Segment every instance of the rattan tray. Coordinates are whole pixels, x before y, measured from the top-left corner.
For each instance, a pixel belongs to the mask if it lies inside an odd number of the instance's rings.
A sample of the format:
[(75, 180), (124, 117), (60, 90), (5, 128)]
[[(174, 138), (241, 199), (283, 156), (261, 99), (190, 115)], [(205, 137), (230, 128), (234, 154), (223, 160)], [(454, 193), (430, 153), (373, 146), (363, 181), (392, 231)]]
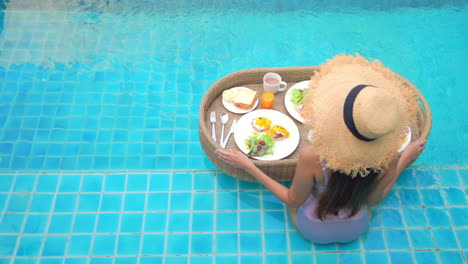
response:
[[(243, 115), (230, 112), (223, 107), (221, 98), (223, 90), (238, 86), (244, 86), (259, 91), (260, 96), (262, 92), (262, 81), (263, 75), (269, 72), (275, 72), (281, 75), (282, 79), (288, 84), (288, 88), (298, 82), (311, 79), (315, 72), (319, 71), (319, 66), (306, 66), (300, 67), (262, 68), (248, 69), (234, 72), (223, 77), (217, 81), (208, 89), (201, 102), (199, 116), (199, 136), (201, 145), (206, 154), (215, 165), (227, 174), (239, 179), (249, 181), (254, 181), (256, 180), (244, 171), (233, 167), (220, 159), (217, 158), (215, 151), (219, 147), (219, 141), (221, 130), (221, 122), (219, 122), (219, 114), (225, 112), (230, 115), (229, 122), (226, 126), (225, 133), (227, 133), (233, 119), (238, 119)], [(298, 127), (301, 136), (299, 144), (295, 152), (282, 160), (268, 161), (253, 160), (256, 166), (272, 178), (278, 181), (290, 181), (294, 176), (299, 150), (308, 144), (307, 136), (308, 130), (307, 126), (295, 120), (286, 110), (284, 103), (285, 92), (276, 93), (273, 109), (282, 112), (291, 117), (295, 122)], [(408, 86), (413, 89), (419, 98), (420, 108), (418, 115), (418, 122), (412, 125), (412, 140), (419, 138), (427, 138), (431, 129), (432, 121), (430, 110), (426, 100), (418, 89), (407, 80), (400, 76)], [(218, 142), (215, 142), (211, 137), (210, 112), (215, 111), (217, 115), (216, 129)], [(233, 148), (238, 149), (232, 135), (225, 149)], [(255, 108), (260, 110), (260, 104)]]

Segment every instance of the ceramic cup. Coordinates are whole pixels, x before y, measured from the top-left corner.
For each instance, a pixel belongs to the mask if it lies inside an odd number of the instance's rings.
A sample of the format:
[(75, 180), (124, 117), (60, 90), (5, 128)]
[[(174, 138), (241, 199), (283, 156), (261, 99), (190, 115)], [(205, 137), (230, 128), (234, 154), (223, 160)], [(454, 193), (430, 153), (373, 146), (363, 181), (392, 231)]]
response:
[(282, 80), (281, 76), (279, 74), (270, 72), (270, 73), (265, 74), (263, 78), (263, 84), (264, 92), (270, 92), (274, 94), (285, 90), (287, 86), (287, 83), (283, 81)]

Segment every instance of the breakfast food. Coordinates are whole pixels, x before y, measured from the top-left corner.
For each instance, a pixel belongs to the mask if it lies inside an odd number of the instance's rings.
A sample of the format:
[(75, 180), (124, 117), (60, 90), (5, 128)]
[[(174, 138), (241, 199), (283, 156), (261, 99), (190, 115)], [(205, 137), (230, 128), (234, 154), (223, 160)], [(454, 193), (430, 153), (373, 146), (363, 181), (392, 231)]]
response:
[(258, 132), (268, 131), (271, 125), (272, 121), (264, 117), (258, 117), (252, 120), (252, 126), (255, 131)]
[(222, 98), (227, 101), (230, 102), (232, 102), (234, 99), (236, 95), (236, 93), (232, 90), (234, 89), (227, 89), (229, 90), (225, 90), (222, 94)]
[(270, 135), (262, 133), (258, 133), (254, 132), (251, 136), (245, 139), (245, 143), (247, 147), (248, 153), (246, 154), (250, 157), (257, 157), (265, 155), (272, 155), (273, 153), (273, 149), (275, 141), (273, 139)]
[(295, 111), (296, 110), (300, 115), (303, 108), (303, 104), (304, 98), (308, 91), (307, 87), (306, 89), (304, 89), (294, 88), (291, 92), (291, 102), (293, 103)]
[(287, 130), (287, 129), (282, 126), (278, 125), (274, 125), (267, 133), (268, 134), (274, 139), (278, 141), (284, 140), (284, 139), (288, 138), (290, 134)]
[(238, 88), (237, 94), (234, 98), (233, 102), (236, 107), (246, 110), (250, 110), (253, 107), (257, 100), (257, 92), (249, 89), (246, 89)]

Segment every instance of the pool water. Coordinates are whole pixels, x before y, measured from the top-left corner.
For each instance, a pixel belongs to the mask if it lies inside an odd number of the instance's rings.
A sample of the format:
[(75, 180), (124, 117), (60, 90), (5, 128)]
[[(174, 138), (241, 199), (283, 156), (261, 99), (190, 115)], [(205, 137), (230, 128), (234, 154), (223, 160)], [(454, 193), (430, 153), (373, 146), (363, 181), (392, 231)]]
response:
[[(420, 1), (410, 4), (399, 0), (379, 6), (362, 0), (359, 4), (344, 0), (339, 4), (266, 1), (262, 10), (254, 3), (243, 1), (239, 3), (167, 1), (55, 1), (54, 6), (45, 2), (1, 0), (0, 9), (0, 263), (355, 263), (465, 263), (468, 259), (468, 185), (466, 108), (468, 79), (465, 74), (468, 38), (468, 1)], [(198, 108), (204, 93), (216, 80), (231, 72), (248, 68), (317, 65), (342, 52), (375, 58), (416, 85), (428, 100), (433, 116), (433, 126), (426, 151), (416, 163), (402, 174), (395, 187), (380, 206), (373, 208), (374, 217), (369, 232), (350, 244), (314, 245), (302, 239), (291, 224), (284, 207), (272, 194), (259, 184), (240, 181), (220, 172), (205, 156), (198, 139)]]

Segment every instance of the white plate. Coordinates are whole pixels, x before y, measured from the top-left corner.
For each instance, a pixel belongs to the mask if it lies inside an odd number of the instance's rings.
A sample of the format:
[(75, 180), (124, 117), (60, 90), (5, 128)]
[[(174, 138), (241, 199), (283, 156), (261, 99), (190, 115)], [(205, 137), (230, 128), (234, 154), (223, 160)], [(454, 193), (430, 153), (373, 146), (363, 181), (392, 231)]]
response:
[(292, 116), (298, 121), (302, 123), (306, 123), (303, 117), (297, 112), (294, 105), (291, 101), (292, 91), (294, 89), (302, 89), (300, 90), (308, 89), (309, 85), (309, 81), (307, 79), (306, 81), (302, 81), (295, 84), (289, 88), (285, 95), (285, 106), (290, 115)]
[(299, 129), (292, 119), (279, 111), (273, 110), (262, 109), (253, 111), (244, 115), (238, 120), (234, 134), (235, 141), (240, 150), (246, 154), (248, 153), (247, 147), (244, 140), (253, 134), (254, 130), (252, 124), (252, 120), (258, 117), (265, 117), (272, 121), (272, 125), (279, 125), (284, 127), (289, 131), (290, 135), (289, 137), (281, 141), (276, 141), (273, 151), (273, 155), (266, 155), (258, 157), (252, 157), (259, 160), (280, 160), (290, 155), (298, 146), (300, 138)]
[(398, 150), (399, 153), (401, 153), (408, 145), (411, 141), (411, 129), (408, 127), (406, 127), (407, 134), (406, 135), (405, 141), (400, 147)]
[[(247, 113), (251, 111), (257, 107), (259, 101), (258, 98), (258, 92), (257, 95), (257, 99), (253, 106), (253, 107), (248, 110), (236, 107), (233, 102), (227, 101), (223, 99), (222, 100), (223, 106), (228, 110), (234, 113), (241, 114)], [(250, 88), (244, 87), (235, 87), (230, 89), (235, 93), (237, 93), (238, 89), (246, 89), (251, 90)]]

